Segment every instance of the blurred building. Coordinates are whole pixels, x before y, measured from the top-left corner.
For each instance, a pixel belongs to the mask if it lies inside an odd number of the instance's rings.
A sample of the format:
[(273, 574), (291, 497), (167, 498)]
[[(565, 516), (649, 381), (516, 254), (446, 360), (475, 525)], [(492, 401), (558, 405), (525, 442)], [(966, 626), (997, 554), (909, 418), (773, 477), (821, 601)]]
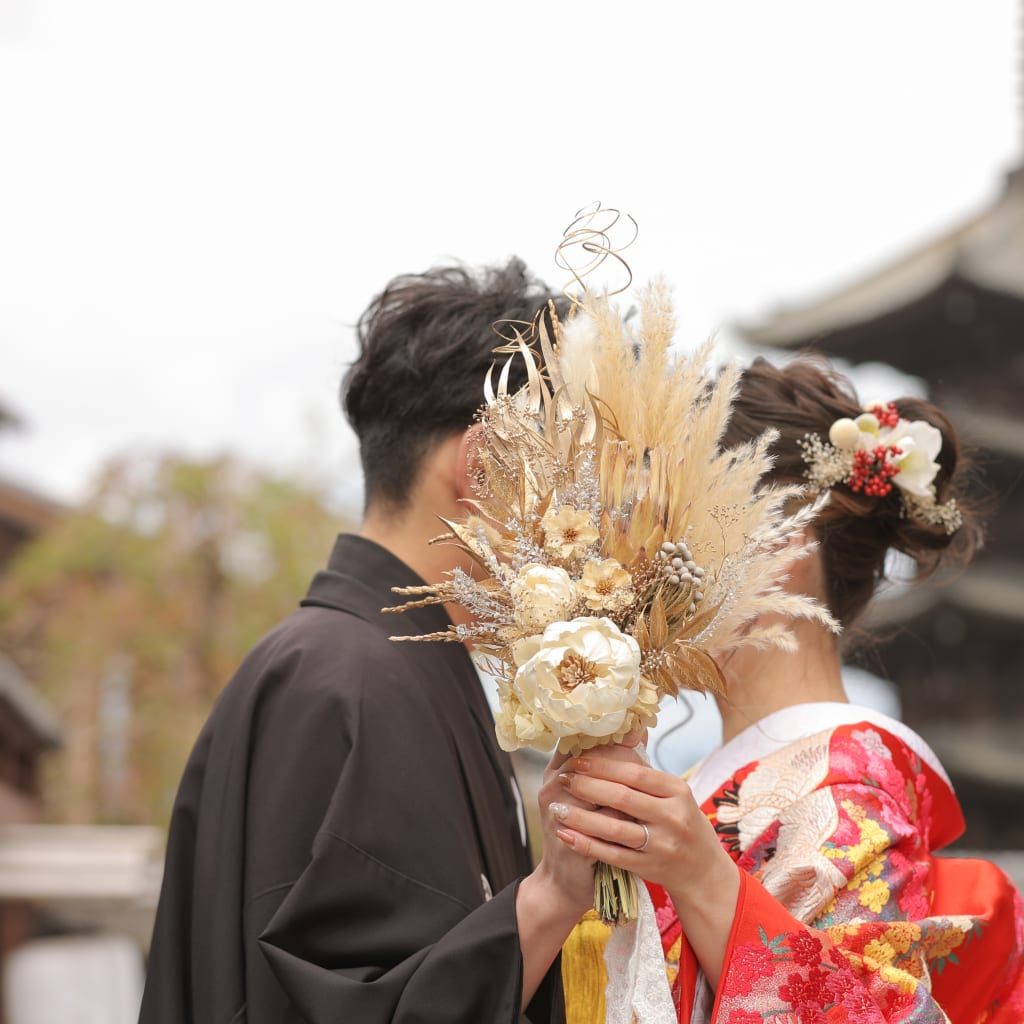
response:
[[(61, 744), (61, 725), (45, 700), (13, 661), (0, 650), (0, 1024), (66, 1019), (112, 1023), (136, 1020), (142, 973), (142, 952), (148, 943), (161, 872), (163, 837), (159, 829), (100, 826), (59, 826), (42, 824), (45, 809), (41, 800), (40, 772), (45, 754)], [(0, 577), (20, 548), (56, 524), (61, 514), (60, 505), (0, 476)], [(16, 418), (0, 404), (0, 429), (18, 424)], [(73, 1015), (53, 1009), (73, 1005)]]
[[(55, 521), (59, 514), (59, 505), (0, 476), (0, 574), (19, 547), (44, 531)], [(19, 425), (16, 416), (0, 404), (0, 431)]]
[[(43, 812), (39, 781), (40, 761), (43, 754), (60, 743), (60, 729), (54, 715), (35, 689), (11, 660), (0, 651), (0, 831), (9, 826), (22, 827), (40, 820)], [(19, 547), (44, 530), (56, 516), (56, 507), (47, 500), (0, 478), (0, 575)], [(38, 922), (34, 905), (6, 886), (0, 869), (0, 964), (5, 963), (11, 951), (35, 934)], [(16, 424), (15, 417), (0, 406), (0, 427)]]
[[(38, 768), (40, 756), (60, 743), (60, 729), (55, 717), (45, 702), (13, 662), (0, 651), (0, 825), (31, 822), (39, 819), (41, 812)], [(50, 527), (60, 515), (59, 505), (0, 476), (0, 576), (4, 572), (17, 550)], [(0, 403), (0, 430), (20, 425), (17, 417)]]
[[(38, 821), (41, 814), (39, 782), (39, 761), (42, 753), (60, 744), (60, 729), (55, 717), (45, 702), (13, 662), (0, 651), (0, 825)], [(20, 547), (47, 529), (57, 519), (59, 507), (45, 498), (0, 477), (0, 575)], [(0, 406), (0, 429), (16, 422), (12, 414)]]
[(790, 351), (812, 349), (851, 363), (883, 362), (926, 381), (930, 397), (951, 415), (974, 450), (984, 493), (992, 504), (985, 550), (967, 572), (912, 588), (897, 588), (876, 602), (871, 623), (882, 639), (866, 666), (898, 683), (905, 720), (925, 737), (948, 767), (968, 817), (964, 844), (980, 848), (1024, 848), (1024, 608), (1024, 321), (1024, 168), (1011, 170), (991, 205), (934, 241), (820, 300), (782, 310), (762, 324), (742, 329), (747, 340), (756, 346)]

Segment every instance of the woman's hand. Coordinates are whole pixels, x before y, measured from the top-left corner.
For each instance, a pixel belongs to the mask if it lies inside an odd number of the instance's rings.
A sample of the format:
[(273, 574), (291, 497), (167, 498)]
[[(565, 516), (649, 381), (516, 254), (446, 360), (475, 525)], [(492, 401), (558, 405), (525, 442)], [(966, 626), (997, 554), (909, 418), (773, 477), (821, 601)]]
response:
[[(562, 780), (565, 773), (568, 756), (556, 752), (546, 768), (538, 795), (539, 810), (543, 829), (544, 850), (539, 869), (544, 869), (554, 877), (564, 893), (584, 904), (580, 914), (592, 908), (594, 895), (593, 868), (597, 857), (560, 840), (559, 834), (563, 826), (563, 815), (571, 810), (594, 811), (595, 805), (568, 792)], [(633, 749), (645, 738), (645, 734), (634, 732), (626, 735), (620, 745), (600, 748), (605, 756), (637, 761), (637, 755)], [(616, 813), (606, 808), (603, 813), (610, 816)]]
[(634, 753), (611, 747), (587, 751), (584, 756), (567, 760), (559, 773), (560, 784), (571, 799), (561, 800), (559, 838), (578, 853), (633, 872), (664, 887), (672, 899), (686, 934), (710, 982), (716, 986), (740, 888), (738, 869), (719, 842), (711, 824), (702, 813), (685, 781), (641, 764)]
[(581, 854), (632, 871), (674, 893), (703, 892), (703, 876), (709, 865), (728, 857), (720, 845), (712, 827), (698, 807), (685, 781), (641, 764), (634, 752), (623, 752), (621, 748), (609, 747), (588, 751), (583, 756), (566, 760), (559, 773), (567, 812), (561, 816), (562, 840)]

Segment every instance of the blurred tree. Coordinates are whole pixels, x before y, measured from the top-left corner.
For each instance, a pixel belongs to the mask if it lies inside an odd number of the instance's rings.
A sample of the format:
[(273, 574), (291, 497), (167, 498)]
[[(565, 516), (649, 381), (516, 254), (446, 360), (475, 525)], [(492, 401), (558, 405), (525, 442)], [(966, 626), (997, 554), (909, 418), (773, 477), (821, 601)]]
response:
[(121, 458), (105, 467), (83, 508), (68, 514), (52, 531), (24, 548), (0, 583), (0, 645), (34, 678), (63, 721), (66, 745), (50, 759), (44, 801), (54, 821), (124, 823), (165, 822), (186, 756), (214, 700), (252, 643), (268, 628), (296, 607), (314, 570), (324, 562), (340, 518), (328, 509), (322, 488), (259, 472), (228, 458), (201, 462), (165, 456)]

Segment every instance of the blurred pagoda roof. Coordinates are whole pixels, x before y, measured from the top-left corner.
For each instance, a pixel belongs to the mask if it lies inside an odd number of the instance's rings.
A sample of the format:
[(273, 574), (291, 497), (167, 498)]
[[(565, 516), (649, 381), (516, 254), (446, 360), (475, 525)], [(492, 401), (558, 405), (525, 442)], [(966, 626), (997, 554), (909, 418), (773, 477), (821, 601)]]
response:
[(58, 718), (45, 700), (8, 656), (0, 652), (0, 704), (6, 705), (20, 725), (22, 730), (27, 730), (40, 748), (54, 748), (61, 745), (62, 731)]
[[(0, 474), (0, 571), (20, 545), (39, 534), (52, 525), (63, 511), (60, 504)], [(0, 431), (23, 428), (24, 422), (11, 406), (0, 399)]]
[(739, 325), (742, 336), (755, 345), (794, 349), (812, 346), (842, 357), (855, 351), (857, 362), (875, 358), (903, 368), (904, 363), (920, 364), (920, 358), (901, 359), (891, 345), (877, 344), (889, 340), (888, 331), (879, 336), (879, 321), (921, 317), (939, 305), (947, 320), (961, 324), (970, 319), (975, 305), (971, 293), (983, 293), (991, 301), (1008, 300), (1016, 306), (1024, 299), (1024, 164), (1007, 173), (1000, 193), (991, 205), (939, 237), (854, 282), (816, 300), (792, 307), (784, 307), (760, 324)]
[(971, 567), (969, 572), (952, 572), (933, 581), (933, 585), (898, 586), (874, 599), (865, 616), (865, 622), (869, 627), (878, 628), (909, 622), (930, 615), (938, 605), (954, 608), (965, 614), (996, 618), (1010, 623), (1024, 623), (1024, 582), (1016, 565), (997, 562), (984, 562)]
[(54, 524), (64, 510), (60, 504), (4, 477), (0, 477), (0, 571), (21, 545), (38, 535)]
[(982, 481), (980, 503), (986, 522), (986, 543), (978, 559), (960, 572), (949, 571), (917, 586), (898, 585), (878, 596), (863, 618), (864, 632), (876, 640), (861, 656), (898, 686), (905, 720), (935, 747), (953, 779), (968, 821), (966, 842), (986, 847), (1024, 849), (1024, 767), (1020, 741), (1024, 721), (1024, 650), (1019, 641), (1024, 615), (1024, 396), (1024, 162), (1007, 174), (991, 204), (929, 242), (823, 296), (783, 307), (760, 323), (738, 327), (744, 338), (757, 347), (788, 351), (813, 350), (854, 365), (881, 362), (925, 380), (929, 395), (957, 422)]
[[(59, 721), (44, 698), (9, 657), (0, 650), (0, 749), (3, 745), (4, 730), (11, 722), (19, 738), (18, 745), (27, 745), (36, 751), (54, 748), (60, 745), (62, 733)], [(0, 477), (0, 573), (23, 545), (42, 533), (57, 521), (63, 510), (59, 504), (4, 477)], [(0, 400), (0, 430), (21, 427), (22, 419)]]

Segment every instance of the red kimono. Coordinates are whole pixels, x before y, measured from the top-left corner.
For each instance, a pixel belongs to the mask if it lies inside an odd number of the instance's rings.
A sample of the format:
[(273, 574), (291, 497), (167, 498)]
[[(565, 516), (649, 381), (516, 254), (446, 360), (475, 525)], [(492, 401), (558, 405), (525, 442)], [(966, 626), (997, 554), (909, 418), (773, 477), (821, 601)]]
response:
[[(790, 1022), (883, 1021), (1024, 1022), (1024, 910), (1019, 893), (1003, 872), (987, 861), (934, 856), (963, 831), (962, 814), (945, 774), (923, 742), (905, 727), (868, 712), (865, 721), (852, 723), (849, 706), (836, 717), (847, 722), (786, 743), (760, 742), (769, 752), (732, 771), (724, 781), (705, 783), (702, 807), (742, 871), (740, 892), (717, 994), (709, 993), (666, 892), (650, 885), (680, 1022), (709, 1019), (727, 1024), (781, 1024)], [(754, 727), (765, 737), (784, 733), (771, 727), (774, 716)], [(815, 705), (817, 711), (845, 706)]]

